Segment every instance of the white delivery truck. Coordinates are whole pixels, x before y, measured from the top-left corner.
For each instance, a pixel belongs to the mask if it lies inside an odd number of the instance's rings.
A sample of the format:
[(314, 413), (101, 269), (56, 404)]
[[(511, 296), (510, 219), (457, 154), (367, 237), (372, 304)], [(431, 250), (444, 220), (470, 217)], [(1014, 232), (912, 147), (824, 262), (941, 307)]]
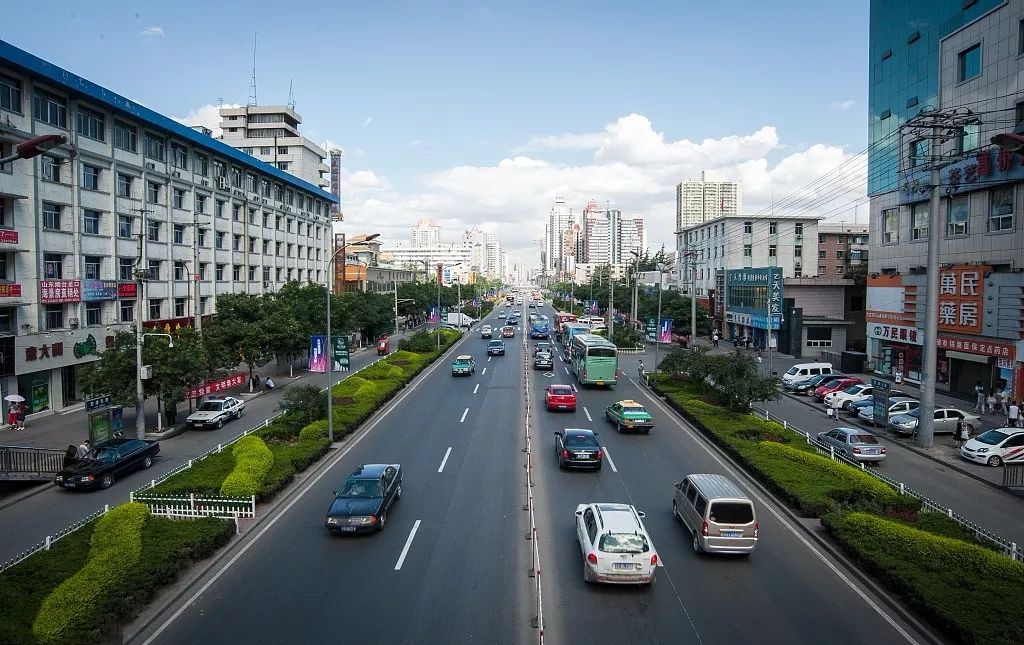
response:
[(448, 313), (447, 318), (447, 323), (457, 327), (470, 327), (475, 321), (474, 317), (461, 313)]

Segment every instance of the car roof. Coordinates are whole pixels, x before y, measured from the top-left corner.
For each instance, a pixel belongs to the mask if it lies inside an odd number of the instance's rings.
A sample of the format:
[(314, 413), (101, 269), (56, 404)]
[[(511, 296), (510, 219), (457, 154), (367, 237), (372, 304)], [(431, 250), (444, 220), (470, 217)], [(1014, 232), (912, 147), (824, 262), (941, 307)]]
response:
[(364, 464), (354, 470), (348, 479), (376, 479), (382, 476), (385, 469), (392, 465), (396, 470), (400, 468), (400, 464)]
[(726, 477), (720, 474), (697, 473), (687, 475), (687, 478), (708, 498), (724, 498), (749, 499), (748, 495), (741, 490), (735, 483)]
[(917, 400), (911, 397), (889, 397), (889, 403), (892, 404), (910, 401), (915, 403)]
[(458, 355), (455, 360), (472, 360), (472, 356), (470, 355)]
[(640, 530), (640, 524), (633, 508), (629, 505), (617, 503), (597, 503), (595, 505), (600, 514), (605, 530), (612, 532), (633, 532)]
[(623, 406), (628, 407), (643, 407), (643, 405), (634, 400), (629, 399), (625, 400), (621, 400), (617, 402)]

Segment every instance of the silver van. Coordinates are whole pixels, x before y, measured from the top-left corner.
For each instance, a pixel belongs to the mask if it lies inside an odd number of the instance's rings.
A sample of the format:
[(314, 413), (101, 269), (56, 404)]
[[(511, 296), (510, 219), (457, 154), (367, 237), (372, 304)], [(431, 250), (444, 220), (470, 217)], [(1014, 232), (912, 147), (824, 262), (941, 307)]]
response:
[(786, 371), (782, 377), (782, 384), (786, 385), (818, 375), (835, 373), (832, 363), (820, 362), (814, 363), (805, 363), (793, 365), (790, 369)]
[(759, 527), (753, 503), (739, 487), (726, 477), (716, 474), (690, 474), (683, 480), (675, 484), (672, 504), (673, 516), (684, 523), (692, 535), (692, 545), (695, 552), (699, 554), (704, 552), (749, 555), (755, 550), (758, 540)]

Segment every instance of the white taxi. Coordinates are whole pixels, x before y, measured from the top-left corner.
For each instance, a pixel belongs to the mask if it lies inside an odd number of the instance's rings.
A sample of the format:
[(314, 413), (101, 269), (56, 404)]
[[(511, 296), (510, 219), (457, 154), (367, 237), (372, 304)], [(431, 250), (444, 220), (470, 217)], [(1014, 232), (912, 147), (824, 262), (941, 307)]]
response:
[(973, 462), (984, 464), (994, 467), (1000, 466), (1006, 463), (1024, 463), (1024, 429), (1005, 427), (990, 430), (968, 440), (961, 448), (960, 453), (962, 457)]
[(583, 555), (583, 574), (585, 582), (599, 582), (617, 584), (651, 584), (655, 580), (658, 555), (642, 521), (644, 514), (630, 505), (617, 503), (588, 503), (578, 505), (575, 512), (577, 539)]

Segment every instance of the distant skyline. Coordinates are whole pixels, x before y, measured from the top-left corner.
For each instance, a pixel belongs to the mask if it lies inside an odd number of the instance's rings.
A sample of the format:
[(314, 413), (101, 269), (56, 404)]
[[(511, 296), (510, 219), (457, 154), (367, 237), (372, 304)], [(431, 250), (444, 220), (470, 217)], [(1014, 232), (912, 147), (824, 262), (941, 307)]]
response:
[[(556, 193), (580, 209), (591, 198), (646, 217), (651, 251), (674, 248), (675, 184), (706, 169), (710, 176), (743, 182), (744, 208), (754, 213), (807, 184), (866, 147), (867, 3), (708, 3), (648, 2), (638, 7), (609, 2), (507, 3), (400, 1), (377, 6), (252, 0), (244, 5), (171, 3), (141, 8), (57, 0), (44, 4), (17, 3), (5, 8), (6, 24), (21, 26), (3, 39), (169, 116), (214, 128), (218, 104), (246, 104), (250, 92), (254, 32), (257, 36), (257, 97), (259, 104), (285, 104), (291, 83), (306, 137), (345, 149), (343, 209), (348, 230), (378, 232), (387, 239), (408, 239), (410, 226), (423, 216), (435, 219), (445, 232), (459, 232), (474, 225), (497, 234), (512, 260), (536, 265), (546, 216)], [(863, 196), (862, 169), (854, 168), (838, 200), (826, 207), (828, 221), (853, 220), (855, 200)]]

